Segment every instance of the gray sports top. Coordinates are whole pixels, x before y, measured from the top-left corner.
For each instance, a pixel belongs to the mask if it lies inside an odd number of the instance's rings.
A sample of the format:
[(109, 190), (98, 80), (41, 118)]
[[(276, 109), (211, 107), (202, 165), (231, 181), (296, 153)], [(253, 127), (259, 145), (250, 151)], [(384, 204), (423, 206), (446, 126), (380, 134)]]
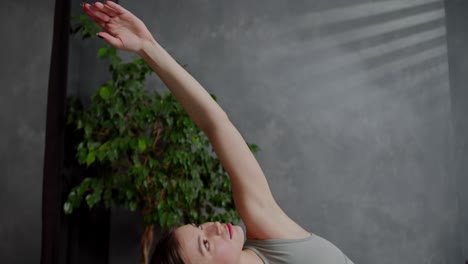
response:
[(311, 234), (309, 237), (301, 239), (281, 239), (259, 240), (247, 240), (244, 245), (244, 249), (249, 249), (256, 253), (261, 258), (265, 264), (354, 264), (344, 253), (329, 241), (315, 234)]

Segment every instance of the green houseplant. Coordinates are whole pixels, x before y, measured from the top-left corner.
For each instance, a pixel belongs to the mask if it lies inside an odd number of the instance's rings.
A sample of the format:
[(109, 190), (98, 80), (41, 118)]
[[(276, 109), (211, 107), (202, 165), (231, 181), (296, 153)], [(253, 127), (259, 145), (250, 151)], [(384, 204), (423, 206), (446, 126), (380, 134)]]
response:
[[(64, 205), (64, 210), (68, 215), (84, 201), (91, 208), (98, 204), (122, 206), (142, 215), (145, 227), (142, 237), (142, 263), (148, 263), (153, 237), (154, 224), (160, 225), (162, 229), (175, 225), (193, 222), (198, 223), (209, 221), (235, 222), (239, 221), (231, 195), (231, 186), (226, 173), (219, 161), (213, 154), (206, 136), (192, 121), (172, 95), (168, 93), (160, 94), (155, 89), (149, 90), (144, 89), (144, 80), (153, 71), (141, 58), (128, 62), (123, 62), (113, 47), (104, 43), (97, 53), (100, 58), (108, 60), (112, 79), (100, 86), (91, 98), (91, 103), (85, 108), (77, 98), (70, 100), (67, 109), (67, 125), (72, 126), (79, 138), (76, 148), (76, 157), (79, 163), (85, 166), (99, 169), (99, 175), (95, 177), (85, 177), (83, 181), (71, 190)], [(71, 30), (72, 34), (80, 33), (83, 39), (94, 37), (99, 28), (85, 16), (76, 16)], [(257, 146), (248, 144), (252, 151), (256, 152)]]

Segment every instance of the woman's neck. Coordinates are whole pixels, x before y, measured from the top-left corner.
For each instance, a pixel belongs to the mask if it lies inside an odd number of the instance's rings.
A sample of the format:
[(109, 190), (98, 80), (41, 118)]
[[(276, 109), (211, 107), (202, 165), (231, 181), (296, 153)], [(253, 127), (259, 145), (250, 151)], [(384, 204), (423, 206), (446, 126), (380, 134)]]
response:
[(241, 254), (240, 263), (238, 264), (264, 264), (264, 263), (260, 257), (254, 252), (253, 251), (248, 249), (244, 249)]

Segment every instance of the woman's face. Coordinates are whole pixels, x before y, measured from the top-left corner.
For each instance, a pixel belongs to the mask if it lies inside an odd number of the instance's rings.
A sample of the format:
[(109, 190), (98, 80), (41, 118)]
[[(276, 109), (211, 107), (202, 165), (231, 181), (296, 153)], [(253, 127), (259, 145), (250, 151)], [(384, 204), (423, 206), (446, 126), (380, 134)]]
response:
[(222, 224), (218, 222), (209, 222), (199, 225), (185, 225), (177, 228), (175, 232), (181, 246), (181, 253), (184, 260), (189, 263), (200, 263), (207, 264), (214, 263), (235, 264), (239, 263), (240, 258), (244, 241), (244, 232), (240, 226), (233, 226), (229, 224)]

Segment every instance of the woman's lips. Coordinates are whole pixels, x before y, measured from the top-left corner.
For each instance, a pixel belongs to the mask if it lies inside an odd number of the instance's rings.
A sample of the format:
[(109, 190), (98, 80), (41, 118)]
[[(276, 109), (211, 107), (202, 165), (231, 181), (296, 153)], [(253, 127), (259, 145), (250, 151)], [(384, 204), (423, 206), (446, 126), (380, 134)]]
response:
[(226, 223), (226, 227), (227, 227), (230, 238), (231, 239), (232, 239), (233, 231), (232, 226), (229, 222), (227, 225)]

